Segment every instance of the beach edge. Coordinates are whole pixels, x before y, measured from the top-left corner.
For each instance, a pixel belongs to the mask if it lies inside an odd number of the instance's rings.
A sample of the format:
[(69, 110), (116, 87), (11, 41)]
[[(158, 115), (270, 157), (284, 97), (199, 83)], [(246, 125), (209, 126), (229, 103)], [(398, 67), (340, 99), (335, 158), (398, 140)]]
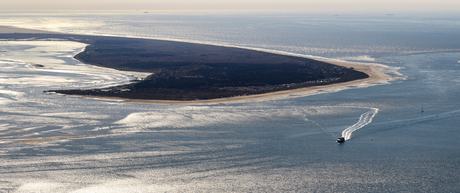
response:
[[(254, 102), (272, 100), (290, 98), (307, 96), (319, 94), (327, 92), (334, 92), (349, 88), (358, 88), (367, 87), (373, 85), (386, 84), (392, 77), (382, 72), (383, 69), (388, 68), (388, 66), (382, 65), (377, 65), (361, 63), (341, 61), (321, 59), (313, 59), (315, 60), (324, 62), (343, 67), (352, 68), (357, 71), (363, 72), (369, 76), (368, 78), (361, 79), (345, 82), (331, 84), (318, 86), (314, 86), (289, 90), (278, 91), (259, 94), (240, 96), (220, 98), (201, 100), (191, 100), (187, 101), (169, 100), (141, 99), (131, 99), (115, 97), (104, 97), (88, 95), (74, 95), (60, 94), (62, 95), (93, 99), (118, 101), (125, 103), (163, 104), (164, 105), (195, 105), (218, 104), (235, 103)], [(28, 29), (9, 26), (0, 26), (0, 34), (19, 33), (44, 34), (42, 33), (51, 34), (62, 34), (64, 33), (40, 30)]]

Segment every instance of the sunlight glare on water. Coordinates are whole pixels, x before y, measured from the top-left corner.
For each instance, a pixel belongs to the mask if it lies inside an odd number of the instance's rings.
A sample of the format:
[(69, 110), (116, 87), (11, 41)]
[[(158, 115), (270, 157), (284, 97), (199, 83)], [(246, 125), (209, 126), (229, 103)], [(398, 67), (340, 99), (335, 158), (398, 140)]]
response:
[[(136, 77), (146, 77), (145, 73), (125, 72), (82, 64), (71, 57), (84, 48), (84, 44), (65, 41), (0, 41), (0, 165), (0, 192), (292, 192), (459, 192), (458, 181), (460, 171), (457, 140), (460, 136), (457, 126), (460, 122), (459, 88), (460, 26), (448, 24), (457, 22), (460, 17), (396, 16), (375, 16), (273, 15), (144, 14), (135, 12), (117, 13), (58, 13), (0, 13), (0, 25), (10, 25), (27, 28), (84, 34), (103, 34), (117, 36), (169, 39), (258, 49), (281, 53), (389, 65), (385, 72), (394, 78), (387, 84), (341, 89), (336, 92), (319, 92), (312, 96), (301, 95), (274, 100), (187, 106), (127, 103), (111, 100), (89, 99), (45, 93), (44, 90), (94, 88), (128, 83)], [(348, 140), (338, 145), (335, 140), (342, 135)]]

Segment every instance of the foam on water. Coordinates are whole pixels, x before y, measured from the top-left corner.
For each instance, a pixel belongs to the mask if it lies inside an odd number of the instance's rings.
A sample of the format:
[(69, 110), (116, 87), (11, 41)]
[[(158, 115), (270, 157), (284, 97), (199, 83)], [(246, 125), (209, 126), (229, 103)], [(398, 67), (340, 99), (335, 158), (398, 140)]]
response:
[[(156, 128), (174, 128), (178, 129), (183, 128), (216, 126), (220, 125), (245, 124), (251, 125), (268, 119), (273, 120), (280, 120), (284, 118), (299, 118), (308, 120), (308, 114), (320, 115), (323, 111), (331, 116), (333, 111), (324, 110), (332, 108), (338, 109), (342, 107), (325, 107), (291, 108), (283, 110), (259, 109), (206, 107), (168, 107), (166, 111), (161, 110), (131, 113), (124, 118), (106, 126), (101, 126), (102, 119), (109, 119), (110, 115), (97, 115), (90, 113), (69, 110), (65, 112), (61, 111), (54, 113), (47, 111), (42, 113), (25, 110), (20, 112), (11, 109), (6, 109), (11, 113), (15, 111), (15, 114), (7, 115), (0, 118), (4, 120), (12, 120), (20, 118), (21, 122), (40, 125), (32, 130), (15, 135), (5, 136), (11, 141), (25, 141), (36, 138), (45, 141), (52, 139), (70, 139), (74, 136), (88, 136), (112, 133), (140, 132), (153, 131), (158, 132)], [(8, 73), (0, 74), (0, 83), (21, 88), (58, 86), (65, 89), (78, 88), (88, 88), (112, 86), (129, 82), (132, 78), (133, 73), (91, 66), (82, 64), (71, 58), (77, 53), (83, 50), (86, 44), (63, 41), (3, 41), (2, 44), (8, 52), (3, 57), (1, 65), (14, 67)], [(326, 60), (331, 60), (323, 57), (292, 53), (284, 51), (238, 46), (230, 46), (273, 53)], [(323, 89), (312, 94), (321, 94), (349, 89), (368, 87), (376, 84), (364, 84), (351, 87), (342, 87), (334, 89)], [(397, 68), (379, 64), (366, 64), (370, 65), (379, 65), (380, 68), (397, 73)], [(300, 93), (293, 96), (278, 97), (280, 99), (307, 96), (313, 93)], [(93, 127), (80, 132), (72, 131), (73, 128), (88, 127)], [(7, 98), (1, 98), (0, 103), (5, 104), (12, 102)], [(39, 64), (45, 67), (36, 67), (31, 64)], [(66, 100), (72, 100), (73, 97), (66, 97)], [(65, 136), (58, 133), (65, 131)], [(222, 46), (229, 46), (222, 44), (214, 44)], [(138, 73), (144, 76), (148, 73)]]
[(372, 122), (372, 120), (374, 117), (378, 112), (378, 108), (369, 108), (371, 109), (367, 112), (361, 115), (358, 122), (350, 127), (349, 127), (342, 132), (342, 137), (344, 137), (346, 141), (347, 140), (351, 139), (352, 135), (353, 132), (357, 130), (362, 128)]
[[(116, 134), (124, 133), (143, 132), (198, 132), (193, 130), (189, 131), (185, 130), (190, 128), (211, 127), (215, 128), (242, 127), (253, 127), (265, 125), (269, 122), (282, 122), (283, 120), (290, 119), (300, 121), (299, 124), (305, 124), (307, 125), (312, 123), (317, 126), (312, 127), (300, 126), (301, 128), (306, 127), (304, 131), (300, 134), (287, 134), (287, 138), (296, 138), (300, 136), (322, 133), (331, 133), (342, 131), (341, 127), (333, 128), (324, 128), (314, 121), (317, 117), (338, 115), (343, 116), (347, 114), (355, 114), (362, 111), (363, 108), (347, 106), (304, 106), (300, 107), (290, 106), (286, 106), (282, 109), (272, 108), (269, 106), (250, 106), (246, 107), (238, 106), (169, 106), (168, 108), (162, 109), (156, 109), (152, 111), (132, 113), (120, 120), (115, 122), (113, 126), (110, 126), (110, 131)], [(313, 128), (320, 128), (319, 130)], [(218, 130), (215, 132), (222, 132)]]
[[(8, 102), (1, 105), (0, 115), (1, 172), (0, 191), (11, 192), (153, 192), (157, 191), (178, 192), (403, 192), (411, 191), (424, 192), (458, 192), (458, 133), (456, 127), (460, 113), (458, 106), (458, 65), (445, 65), (437, 54), (437, 60), (429, 60), (430, 69), (424, 65), (412, 67), (403, 62), (409, 77), (409, 81), (396, 81), (389, 85), (336, 93), (326, 90), (318, 92), (324, 94), (310, 97), (253, 103), (195, 106), (180, 106), (120, 103), (47, 94), (41, 91), (51, 88), (99, 87), (99, 84), (123, 84), (130, 76), (121, 72), (105, 73), (83, 66), (90, 70), (79, 70), (79, 64), (69, 59), (70, 53), (57, 53), (54, 57), (49, 49), (43, 56), (66, 60), (64, 61), (43, 59), (57, 64), (37, 63), (44, 64), (45, 68), (38, 68), (31, 65), (35, 60), (0, 61), (1, 72), (0, 99)], [(266, 49), (305, 54), (343, 51), (343, 47), (315, 47), (306, 41), (290, 46), (305, 37), (294, 34), (286, 39), (265, 42), (266, 39), (254, 37), (257, 43), (241, 40), (218, 39), (231, 34), (211, 32), (217, 37), (209, 41), (224, 45), (242, 45), (246, 47), (261, 47)], [(357, 131), (365, 135), (377, 135), (384, 138), (398, 137), (398, 143), (389, 142), (381, 143), (377, 140), (353, 142), (345, 146), (336, 146), (331, 138), (343, 132), (346, 127), (349, 139), (357, 136)], [(199, 41), (210, 37), (199, 38), (188, 35), (188, 28), (174, 31), (167, 28), (171, 38)], [(374, 47), (368, 52), (362, 53), (359, 49), (349, 48), (359, 56), (369, 56), (360, 59), (372, 62), (373, 54), (382, 47)], [(368, 25), (357, 23), (358, 30), (343, 30), (343, 34), (370, 34)], [(76, 26), (80, 32), (96, 31), (111, 34), (110, 30), (87, 27), (85, 21)], [(426, 86), (447, 85), (453, 86), (441, 91), (432, 90), (416, 91)], [(21, 45), (0, 54), (4, 55), (36, 46)], [(426, 85), (427, 76), (415, 77), (422, 70), (427, 70), (433, 83)], [(245, 36), (251, 36), (251, 31), (235, 31), (235, 39)], [(121, 26), (127, 31), (120, 34), (134, 35), (131, 26)], [(23, 26), (33, 25), (33, 21), (40, 22), (40, 17), (23, 22)], [(429, 137), (429, 143), (413, 136), (414, 133)], [(64, 17), (57, 28), (65, 27), (63, 23), (74, 24)], [(398, 69), (388, 68), (386, 73), (394, 73), (393, 77), (398, 76)], [(298, 29), (282, 26), (283, 34)], [(97, 27), (108, 18), (94, 19)], [(422, 102), (425, 107), (425, 113), (419, 115), (419, 107)], [(416, 143), (407, 142), (407, 137), (414, 137)], [(459, 58), (457, 54), (450, 64), (456, 64)], [(424, 64), (425, 58), (413, 64)], [(200, 30), (205, 33), (209, 29), (205, 26)], [(382, 38), (390, 41), (395, 36)], [(438, 71), (445, 67), (449, 72)], [(307, 29), (299, 27), (302, 34)], [(388, 62), (388, 66), (400, 64)], [(58, 82), (50, 82), (53, 76)], [(407, 33), (395, 28), (398, 33)], [(334, 42), (344, 45), (348, 42)], [(23, 84), (17, 84), (22, 77)]]

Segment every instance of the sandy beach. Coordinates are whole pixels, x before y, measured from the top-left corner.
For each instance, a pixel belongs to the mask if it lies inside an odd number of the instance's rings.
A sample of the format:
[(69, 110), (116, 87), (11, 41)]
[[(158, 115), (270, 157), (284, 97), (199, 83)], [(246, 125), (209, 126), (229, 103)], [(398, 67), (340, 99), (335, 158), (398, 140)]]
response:
[(392, 80), (390, 76), (381, 71), (387, 68), (385, 65), (374, 65), (346, 62), (337, 61), (321, 60), (321, 61), (330, 63), (336, 65), (354, 69), (365, 73), (369, 75), (369, 78), (357, 80), (327, 85), (309, 87), (289, 90), (280, 91), (261, 94), (223, 98), (204, 100), (183, 101), (167, 100), (155, 100), (133, 99), (129, 99), (113, 97), (84, 96), (80, 95), (70, 95), (73, 96), (104, 100), (114, 100), (127, 103), (165, 104), (166, 105), (194, 105), (219, 104), (249, 102), (254, 102), (272, 100), (290, 98), (307, 96), (324, 93), (337, 91), (349, 88), (359, 88), (377, 84), (386, 84), (386, 81)]
[[(73, 96), (105, 100), (114, 100), (127, 103), (140, 103), (157, 104), (180, 105), (189, 105), (212, 104), (220, 104), (240, 102), (253, 102), (297, 97), (313, 95), (328, 92), (333, 92), (349, 88), (358, 88), (376, 84), (383, 84), (392, 78), (381, 71), (388, 67), (381, 65), (374, 65), (357, 63), (328, 60), (319, 60), (321, 61), (348, 68), (353, 68), (358, 71), (368, 74), (369, 78), (345, 82), (327, 85), (317, 86), (288, 90), (267, 93), (254, 95), (241, 96), (204, 100), (183, 101), (167, 100), (154, 100), (134, 99), (130, 99), (111, 97), (107, 97), (75, 95), (70, 95)], [(38, 33), (59, 34), (61, 33), (38, 30), (25, 29), (6, 26), (0, 26), (0, 33), (6, 34), (7, 33)]]
[(358, 80), (334, 84), (320, 86), (316, 86), (289, 90), (280, 91), (268, 93), (254, 95), (233, 97), (205, 100), (183, 101), (154, 100), (125, 99), (116, 99), (123, 102), (134, 103), (168, 104), (173, 105), (188, 105), (211, 104), (221, 104), (239, 102), (253, 102), (279, 99), (313, 95), (325, 92), (332, 92), (336, 91), (341, 90), (347, 87), (357, 87), (355, 88), (363, 87), (374, 84), (381, 84), (390, 79), (389, 75), (385, 74), (381, 71), (381, 67), (370, 65), (361, 64), (345, 62), (327, 61), (323, 61), (348, 68), (352, 67), (356, 70), (363, 72), (369, 75), (369, 78)]

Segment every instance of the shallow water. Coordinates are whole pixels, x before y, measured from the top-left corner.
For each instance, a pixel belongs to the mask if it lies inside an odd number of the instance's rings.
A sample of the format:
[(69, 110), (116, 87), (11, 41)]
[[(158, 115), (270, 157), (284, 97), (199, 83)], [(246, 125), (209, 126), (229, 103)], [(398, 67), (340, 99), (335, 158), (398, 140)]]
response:
[[(284, 192), (459, 192), (459, 149), (455, 142), (460, 136), (459, 70), (460, 46), (456, 33), (458, 19), (442, 17), (429, 19), (416, 17), (370, 18), (351, 17), (339, 19), (320, 16), (224, 16), (212, 17), (200, 15), (186, 17), (182, 15), (82, 15), (30, 16), (9, 14), (2, 14), (0, 21), (17, 21), (19, 26), (27, 26), (41, 18), (39, 25), (60, 31), (164, 38), (267, 49), (298, 54), (366, 62), (373, 62), (401, 68), (397, 71), (407, 78), (372, 87), (351, 89), (310, 96), (258, 102), (187, 106), (178, 106), (147, 104), (132, 104), (43, 93), (43, 90), (66, 88), (91, 88), (126, 83), (135, 78), (129, 73), (111, 70), (94, 69), (70, 58), (85, 45), (61, 41), (49, 42), (0, 42), (0, 55), (0, 118), (1, 190), (16, 192), (115, 192), (179, 192), (183, 191), (204, 192)], [(334, 141), (345, 131), (351, 134), (348, 141), (339, 145)], [(32, 65), (43, 64), (43, 68)], [(355, 41), (362, 36), (363, 40)]]

